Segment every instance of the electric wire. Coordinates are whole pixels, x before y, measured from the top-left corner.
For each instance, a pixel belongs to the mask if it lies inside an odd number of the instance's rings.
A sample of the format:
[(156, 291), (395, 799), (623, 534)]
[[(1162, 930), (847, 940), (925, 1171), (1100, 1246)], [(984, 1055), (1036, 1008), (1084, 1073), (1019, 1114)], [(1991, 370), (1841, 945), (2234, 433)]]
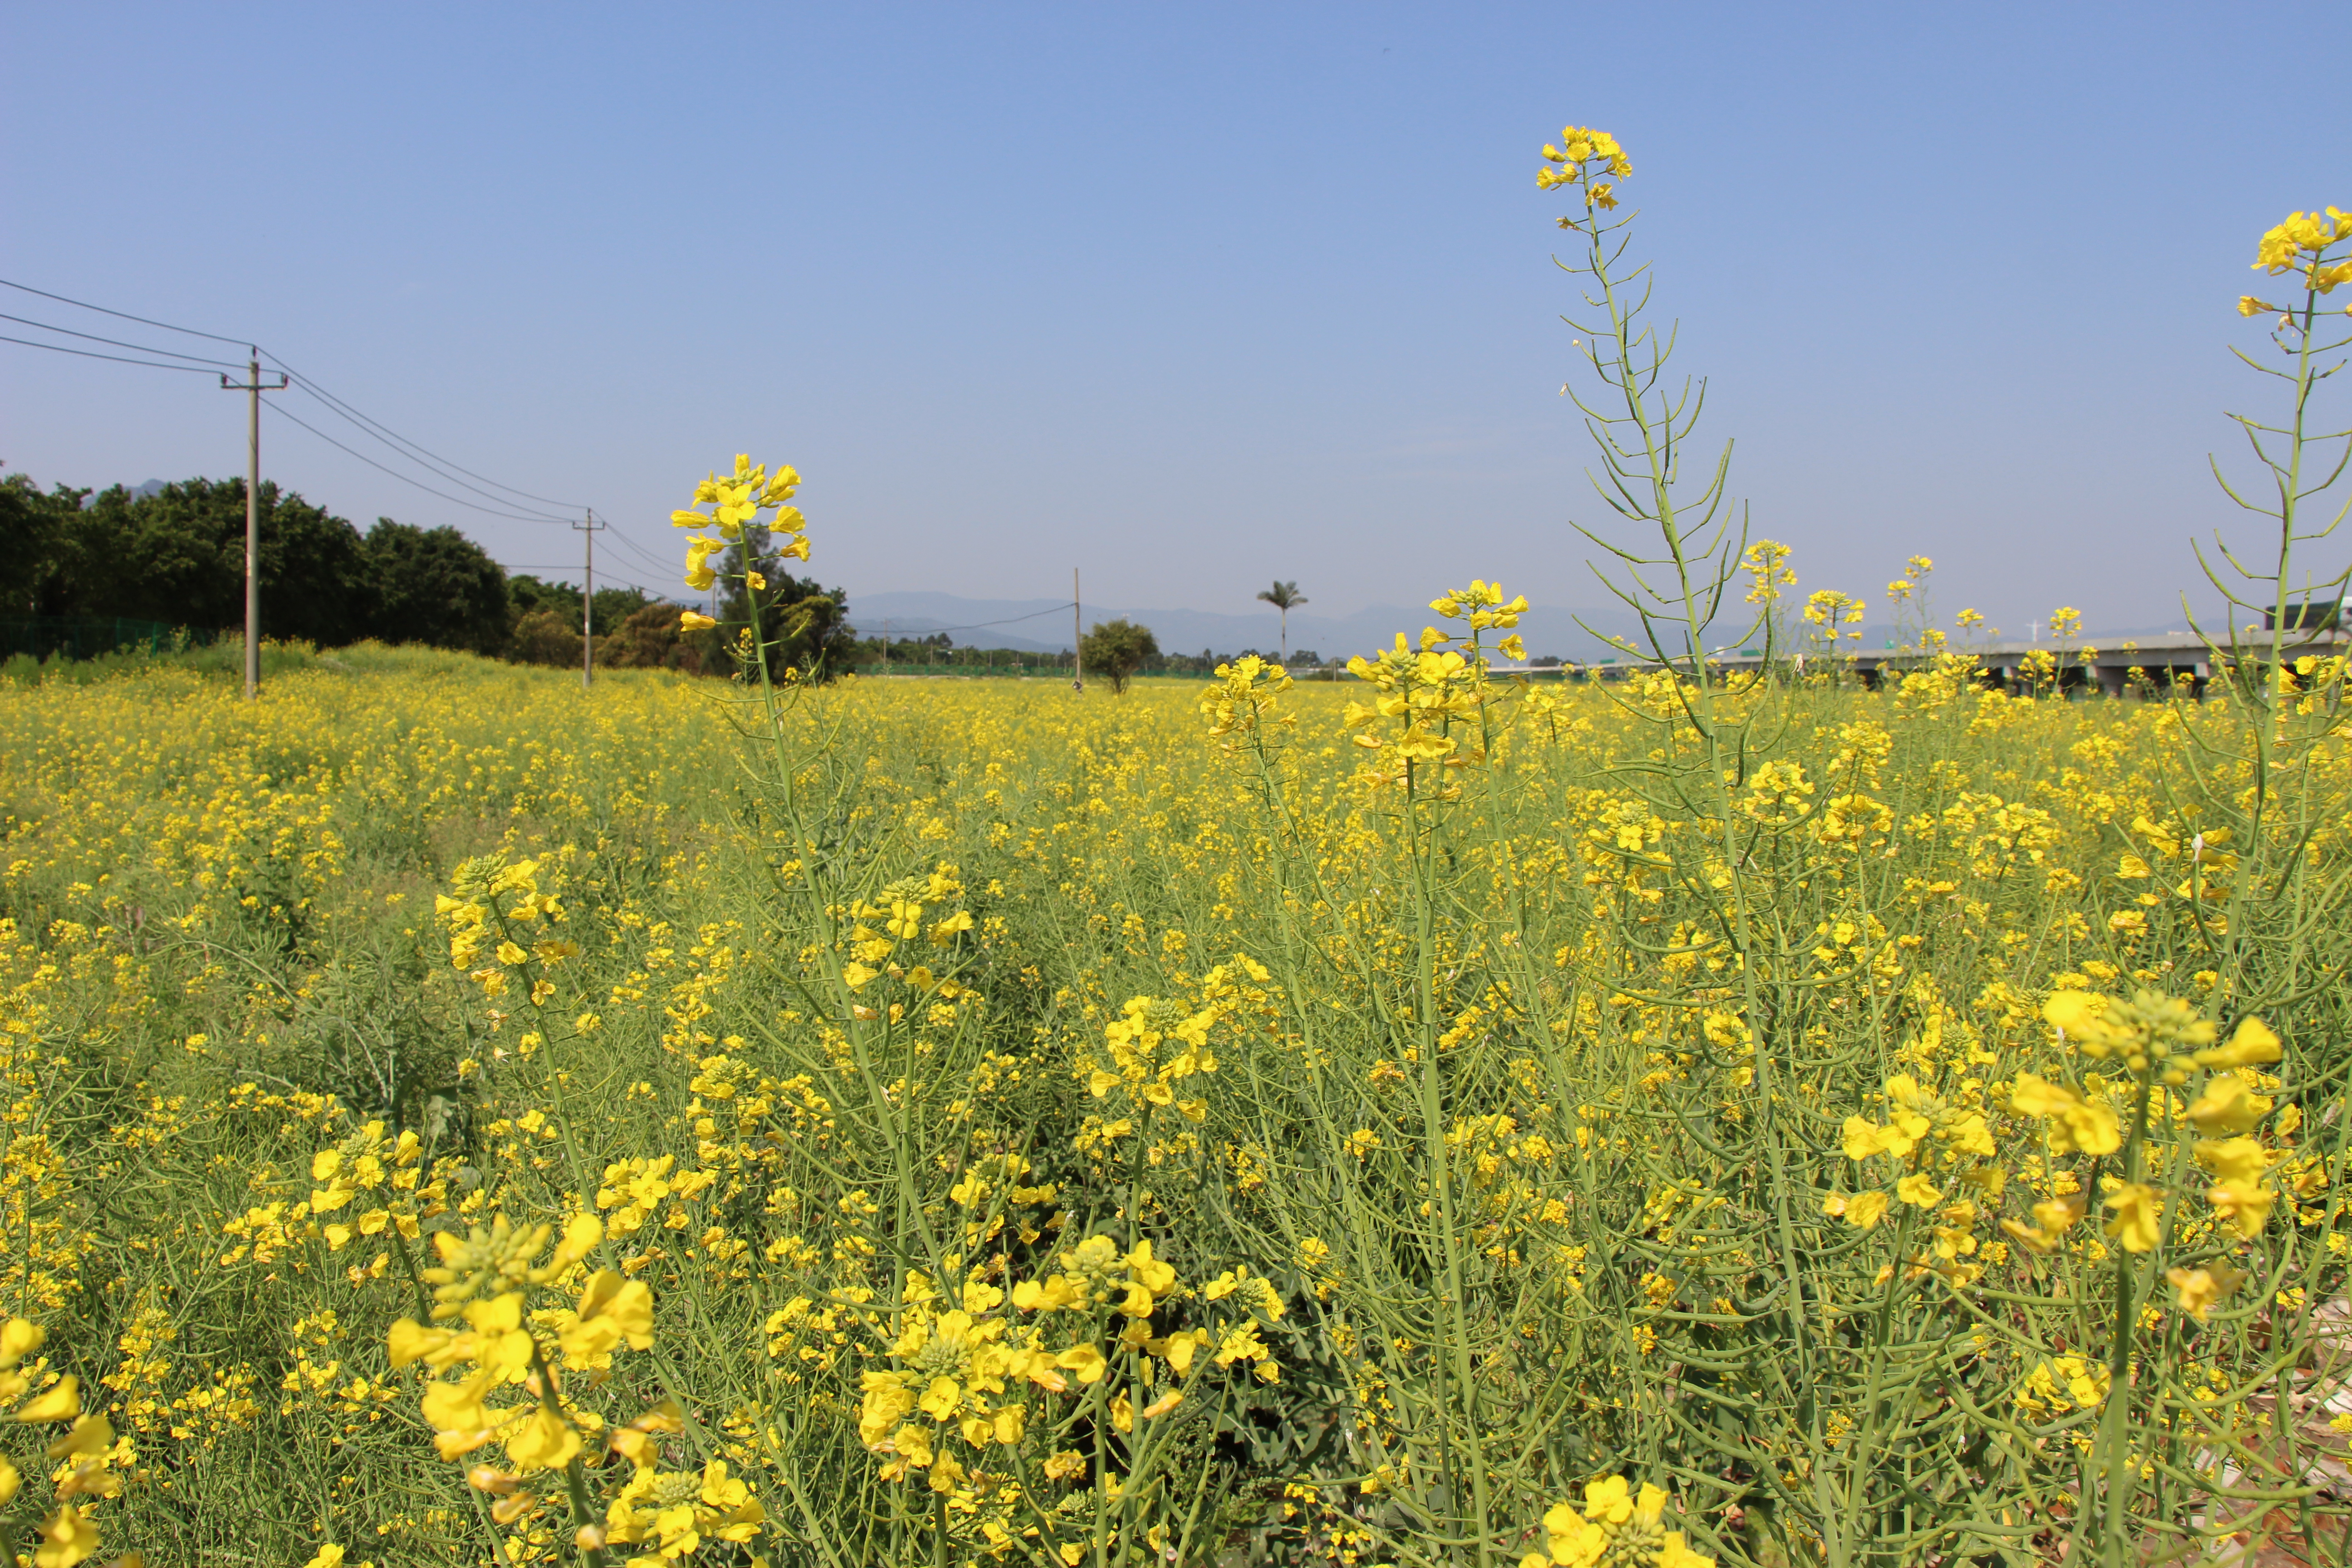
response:
[(120, 355), (102, 353), (0, 334), (0, 341), (80, 356), (153, 368), (212, 374), (218, 374), (203, 366), (192, 364), (172, 364), (155, 361), (133, 359)]
[[(253, 353), (287, 373), (289, 380), (327, 405), (343, 417), (359, 425), (375, 438), (401, 451), (401, 455), (436, 472), (436, 477), (484, 495), (486, 500), (495, 500), (510, 509), (516, 508), (517, 503), (504, 500), (499, 497), (487, 494), (450, 474), (437, 472), (434, 465), (441, 465), (489, 485), (499, 490), (546, 505), (569, 508), (573, 510), (584, 510), (584, 508), (519, 489), (469, 470), (402, 437), (336, 397), (321, 386), (301, 374), (278, 356), (253, 346)], [(250, 346), (250, 340), (226, 337), (109, 308), (0, 278), (0, 285), (101, 314), (191, 336), (242, 346)], [(152, 368), (193, 368), (185, 366), (157, 365), (151, 362), (120, 360), (120, 356), (98, 354), (84, 351), (69, 350), (58, 345), (39, 343), (29, 340), (5, 338), (0, 340), (17, 342), (29, 346), (48, 348), (55, 352), (77, 353), (88, 357), (118, 360), (121, 363), (144, 363)], [(24, 323), (46, 330), (101, 342), (114, 342), (91, 335), (28, 321)], [(502, 515), (520, 521), (569, 521), (569, 518), (528, 517), (516, 509), (504, 513), (494, 512), (489, 515)], [(173, 351), (144, 348), (141, 345), (118, 344), (114, 346), (142, 348), (142, 352), (163, 354), (168, 357), (195, 359), (199, 356), (179, 354)], [(305, 424), (304, 427), (312, 429), (312, 433), (320, 435), (322, 439), (332, 439)], [(203, 361), (207, 363), (225, 364), (228, 362)], [(394, 477), (405, 479), (405, 476), (394, 473)], [(432, 493), (430, 487), (418, 485)], [(5, 319), (22, 321), (22, 318), (9, 317)], [(244, 368), (230, 364), (227, 368)], [(404, 447), (414, 450), (401, 450)], [(347, 453), (351, 448), (341, 447)], [(350, 453), (355, 458), (361, 454)], [(382, 468), (382, 465), (373, 465)]]
[(961, 626), (911, 628), (906, 634), (910, 637), (936, 635), (940, 633), (973, 630), (1020, 623), (1076, 607), (1074, 602), (1066, 602), (1030, 614), (994, 621)]
[[(429, 467), (437, 464), (512, 495), (572, 512), (587, 510), (583, 504), (549, 498), (511, 487), (475, 472), (425, 447), (362, 413), (268, 351), (261, 351), (262, 356), (287, 374), (291, 381), (337, 411), (342, 416), (367, 428), (371, 435)], [(463, 483), (446, 474), (441, 477)], [(569, 521), (569, 517), (553, 520)]]
[(358, 452), (307, 423), (280, 405), (272, 404), (264, 405), (276, 416), (285, 418), (341, 451), (394, 479), (448, 501), (485, 514), (511, 520), (544, 522), (555, 520), (518, 512), (499, 511), (434, 489)]
[(233, 370), (245, 370), (246, 365), (121, 341), (63, 328), (46, 322), (0, 312), (0, 319), (40, 330), (173, 359), (187, 360), (199, 364), (217, 366)]
[(664, 561), (644, 547), (636, 543), (615, 527), (608, 525), (612, 542), (623, 547), (635, 556), (648, 569), (657, 573), (682, 568), (676, 563)]
[(538, 511), (457, 476), (394, 444), (369, 426), (362, 416), (355, 417), (333, 400), (322, 395), (314, 386), (287, 372), (289, 384), (313, 397), (330, 413), (350, 424), (362, 435), (389, 448), (397, 458), (427, 468), (436, 478), (470, 491), (507, 510), (498, 514), (551, 523), (566, 523), (573, 520), (562, 515)]
[(193, 336), (240, 346), (250, 346), (250, 339), (225, 337), (101, 307), (0, 278), (0, 285), (103, 314)]
[[(600, 587), (626, 587), (647, 595), (648, 602), (677, 604), (666, 590), (657, 590), (641, 584), (599, 573)], [(522, 563), (499, 562), (500, 569), (509, 572), (569, 571), (580, 563)]]
[[(100, 314), (194, 337), (251, 348), (252, 353), (285, 373), (289, 382), (407, 460), (425, 467), (437, 478), (499, 504), (503, 510), (478, 505), (433, 488), (361, 454), (275, 404), (272, 410), (337, 448), (406, 484), (483, 514), (510, 520), (569, 524), (571, 517), (536, 514), (467, 481), (472, 479), (527, 500), (582, 512), (590, 509), (508, 486), (445, 458), (371, 417), (298, 371), (280, 357), (249, 343), (251, 340), (226, 337), (105, 307), (0, 278), (0, 285)], [(196, 363), (166, 364), (0, 334), (0, 341), (112, 362), (171, 370), (194, 370), (205, 364), (236, 370), (246, 366), (105, 338), (0, 312), (0, 318), (42, 330)], [(665, 564), (615, 529), (611, 538), (658, 572)]]
[[(501, 490), (550, 505), (562, 506), (566, 504), (504, 485), (436, 456), (367, 417), (310, 381), (278, 356), (257, 348), (255, 352), (285, 373), (290, 382), (394, 449), (445, 479), (493, 500), (500, 499), (434, 468), (431, 462), (438, 462)], [(203, 367), (246, 368), (234, 363), (100, 337), (1, 312), (0, 319), (90, 341), (197, 362), (190, 364), (173, 364), (92, 352), (0, 334), (0, 341), (55, 352), (152, 368), (211, 374)], [(570, 519), (497, 510), (446, 494), (359, 453), (278, 405), (265, 405), (318, 438), (392, 478), (443, 500), (488, 515), (515, 521), (569, 523)], [(243, 341), (204, 332), (94, 305), (0, 279), (0, 285), (118, 318), (190, 335), (234, 344)], [(1023, 616), (969, 625), (922, 628), (922, 635), (983, 629), (1031, 620), (1074, 607), (1069, 601)], [(630, 551), (649, 565), (657, 568), (663, 564), (645, 548), (607, 523), (612, 542)], [(612, 583), (661, 600), (669, 592), (624, 579), (609, 578)], [(568, 564), (501, 563), (504, 570), (569, 570)], [(403, 449), (402, 444), (414, 448), (423, 458)]]

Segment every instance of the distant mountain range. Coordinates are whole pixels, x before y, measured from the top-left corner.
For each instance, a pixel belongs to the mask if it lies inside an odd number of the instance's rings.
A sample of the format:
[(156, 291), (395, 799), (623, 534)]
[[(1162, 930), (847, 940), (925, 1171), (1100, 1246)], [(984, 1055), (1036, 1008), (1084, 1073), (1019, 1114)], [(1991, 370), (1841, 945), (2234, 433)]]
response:
[[(1072, 645), (1072, 621), (1069, 603), (1048, 600), (982, 600), (941, 593), (886, 592), (852, 597), (851, 618), (859, 635), (922, 637), (945, 630), (956, 646), (1045, 653), (1066, 652)], [(1258, 613), (1223, 614), (1186, 609), (1127, 608), (1088, 604), (1082, 608), (1086, 626), (1120, 616), (1150, 628), (1163, 652), (1231, 657), (1252, 650), (1272, 657), (1280, 645), (1280, 619), (1270, 606)], [(1289, 647), (1339, 661), (1390, 645), (1400, 630), (1411, 637), (1440, 619), (1425, 606), (1377, 605), (1340, 617), (1299, 609), (1289, 616)], [(1584, 661), (1601, 657), (1608, 650), (1584, 626), (1639, 641), (1639, 622), (1622, 608), (1595, 610), (1537, 605), (1524, 615), (1517, 628), (1531, 655)], [(2177, 616), (2173, 623), (2094, 630), (2088, 639), (2153, 637), (2186, 629)], [(1888, 625), (1866, 625), (1859, 647), (1885, 647), (1896, 635)], [(1744, 617), (1727, 615), (1710, 643), (1727, 640), (1748, 625)], [(2018, 637), (2026, 627), (2008, 627), (2003, 636)]]
[[(1071, 647), (1073, 622), (1068, 602), (976, 600), (939, 593), (882, 593), (852, 597), (852, 619), (861, 636), (923, 637), (945, 630), (958, 646), (1044, 652), (1065, 652)], [(1249, 650), (1273, 657), (1282, 645), (1281, 617), (1269, 606), (1259, 613), (1226, 614), (1184, 609), (1089, 605), (1083, 606), (1087, 626), (1119, 616), (1150, 628), (1163, 652), (1233, 656)], [(1399, 630), (1412, 635), (1439, 618), (1425, 606), (1377, 605), (1340, 617), (1298, 609), (1288, 616), (1288, 647), (1339, 660), (1389, 645)], [(1575, 657), (1600, 645), (1576, 626), (1577, 611), (1539, 607), (1528, 612), (1518, 627), (1532, 653)], [(1620, 613), (1606, 622), (1591, 614), (1585, 618), (1616, 631), (1630, 619)]]

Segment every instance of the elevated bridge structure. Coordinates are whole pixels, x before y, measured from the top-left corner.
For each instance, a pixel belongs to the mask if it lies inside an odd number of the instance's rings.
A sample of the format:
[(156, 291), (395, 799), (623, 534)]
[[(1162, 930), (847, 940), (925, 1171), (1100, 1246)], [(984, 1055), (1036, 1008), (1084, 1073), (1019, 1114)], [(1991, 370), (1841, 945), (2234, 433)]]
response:
[[(1944, 651), (1972, 656), (1986, 685), (2016, 691), (2027, 688), (2027, 664), (2038, 655), (2056, 661), (2061, 689), (2094, 689), (2116, 700), (2138, 690), (2185, 691), (2200, 697), (2216, 673), (2214, 649), (2194, 635), (2167, 635), (2103, 642), (2095, 638), (2064, 642), (2007, 641), (1976, 645), (1948, 645)], [(1817, 669), (1825, 663), (1855, 673), (1868, 688), (1927, 667), (1931, 658), (1916, 651), (1855, 648), (1801, 656), (1801, 664)], [(1623, 656), (1552, 668), (1495, 665), (1496, 673), (1523, 673), (1534, 679), (1618, 679), (1660, 668), (1656, 660)], [(2290, 663), (2303, 657), (2340, 655), (2352, 648), (2344, 632), (2333, 629), (2289, 629), (2282, 642), (2282, 658)], [(1727, 648), (1710, 653), (1710, 664), (1726, 671), (1762, 668), (1761, 647)], [(2253, 629), (2235, 655), (2222, 649), (2222, 668), (2232, 657), (2268, 662), (2271, 633)], [(1780, 661), (1797, 667), (1801, 656), (1790, 655)]]

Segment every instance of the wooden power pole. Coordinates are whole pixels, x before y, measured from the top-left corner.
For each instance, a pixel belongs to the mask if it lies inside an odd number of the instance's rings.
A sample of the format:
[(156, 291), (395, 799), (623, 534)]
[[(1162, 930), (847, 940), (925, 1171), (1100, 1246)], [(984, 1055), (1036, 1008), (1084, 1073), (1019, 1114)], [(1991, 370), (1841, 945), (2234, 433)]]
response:
[(1082, 621), (1080, 579), (1079, 570), (1074, 567), (1073, 574), (1074, 651), (1074, 691), (1083, 693)]
[(571, 524), (573, 529), (583, 532), (585, 550), (583, 567), (583, 691), (593, 684), (593, 533), (610, 525), (596, 521), (592, 508), (585, 512), (585, 521)]
[(283, 390), (289, 382), (282, 372), (275, 386), (261, 383), (257, 346), (249, 350), (248, 382), (240, 384), (223, 374), (221, 380), (222, 388), (248, 393), (248, 460), (245, 568), (245, 698), (257, 698), (260, 683), (258, 559), (258, 492), (260, 485), (259, 395), (262, 391)]

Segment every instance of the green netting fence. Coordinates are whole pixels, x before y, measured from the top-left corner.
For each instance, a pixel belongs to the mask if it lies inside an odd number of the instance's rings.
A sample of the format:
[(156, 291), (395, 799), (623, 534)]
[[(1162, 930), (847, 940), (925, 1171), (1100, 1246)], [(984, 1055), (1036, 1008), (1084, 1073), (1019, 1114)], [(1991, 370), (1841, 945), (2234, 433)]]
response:
[(26, 655), (41, 659), (56, 658), (84, 659), (128, 652), (166, 653), (211, 644), (221, 635), (215, 630), (184, 627), (139, 618), (71, 616), (0, 617), (0, 660)]

